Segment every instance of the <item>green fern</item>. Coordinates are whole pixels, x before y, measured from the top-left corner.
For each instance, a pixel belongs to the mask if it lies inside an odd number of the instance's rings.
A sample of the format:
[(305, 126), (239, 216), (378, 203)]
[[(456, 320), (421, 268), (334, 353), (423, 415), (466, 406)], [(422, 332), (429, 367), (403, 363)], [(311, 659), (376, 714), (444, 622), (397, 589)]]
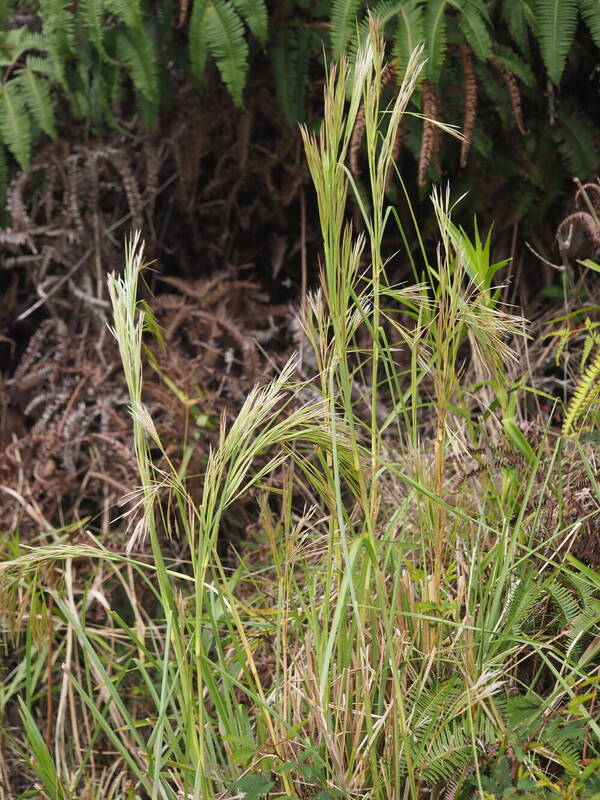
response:
[(504, 0), (501, 10), (501, 19), (506, 25), (514, 42), (522, 53), (528, 53), (530, 48), (528, 36), (529, 30), (535, 30), (535, 14), (532, 5), (526, 0)]
[(78, 12), (84, 25), (87, 30), (89, 38), (96, 50), (104, 60), (108, 61), (112, 60), (105, 47), (104, 42), (104, 14), (105, 10), (103, 0), (79, 0), (78, 7)]
[(362, 0), (333, 0), (330, 13), (331, 29), (330, 36), (333, 58), (338, 59), (347, 46), (356, 31), (357, 17), (358, 10), (362, 4)]
[(473, 0), (449, 0), (450, 5), (459, 12), (458, 22), (467, 42), (479, 60), (485, 61), (491, 56), (491, 38), (488, 30), (489, 20), (489, 14), (484, 4)]
[(158, 98), (158, 87), (157, 62), (153, 39), (146, 33), (122, 27), (117, 30), (115, 40), (115, 47), (118, 58), (126, 67), (137, 90), (151, 103), (157, 104)]
[(27, 66), (19, 71), (15, 79), (18, 83), (29, 111), (32, 117), (43, 131), (51, 138), (55, 140), (58, 138), (54, 121), (54, 114), (49, 81), (33, 68), (36, 62), (28, 60)]
[(439, 81), (446, 53), (446, 8), (449, 0), (429, 0), (426, 13), (425, 20), (426, 53), (428, 60), (426, 68), (428, 79), (437, 85)]
[(105, 7), (107, 12), (109, 12), (124, 23), (126, 27), (143, 33), (143, 15), (140, 0), (105, 0)]
[(23, 55), (29, 50), (45, 50), (45, 44), (44, 37), (39, 34), (30, 31), (25, 25), (18, 28), (14, 28), (7, 31), (3, 31), (0, 43), (0, 66), (9, 66), (19, 61)]
[(594, 358), (584, 373), (580, 378), (577, 384), (574, 395), (567, 409), (563, 423), (562, 433), (566, 436), (570, 434), (577, 423), (588, 411), (598, 395), (600, 391), (600, 347)]
[(364, 46), (370, 34), (371, 23), (369, 19), (373, 19), (379, 30), (384, 36), (386, 27), (401, 11), (405, 4), (400, 0), (377, 0), (376, 2), (370, 3), (363, 18), (354, 29), (353, 34), (348, 43), (347, 51), (351, 60), (355, 59), (357, 52), (360, 47)]
[(403, 75), (411, 55), (417, 46), (424, 41), (424, 17), (422, 4), (415, 0), (410, 0), (398, 9), (398, 19), (395, 32), (393, 54), (395, 65), (399, 76)]
[(192, 75), (197, 85), (201, 86), (203, 82), (206, 63), (209, 52), (206, 34), (206, 26), (205, 21), (208, 8), (208, 0), (195, 0), (190, 17), (189, 26), (189, 41), (190, 59)]
[(541, 53), (549, 76), (555, 84), (559, 84), (565, 66), (566, 58), (572, 43), (576, 29), (578, 12), (577, 0), (536, 0), (536, 33), (539, 41)]
[(578, 115), (574, 110), (570, 112), (566, 108), (560, 118), (553, 135), (566, 167), (571, 175), (587, 176), (595, 174), (600, 165), (600, 142), (597, 128), (586, 118)]
[(8, 183), (8, 170), (6, 158), (6, 148), (0, 144), (0, 227), (7, 227), (10, 223), (9, 215), (6, 206)]
[(232, 5), (221, 0), (210, 0), (206, 18), (206, 26), (210, 50), (215, 59), (223, 80), (237, 105), (243, 106), (242, 93), (245, 84), (247, 68), (248, 46), (244, 38), (244, 29), (241, 21), (235, 12)]
[(588, 28), (597, 47), (600, 47), (600, 9), (597, 0), (579, 0), (579, 7), (581, 14)]
[(314, 32), (309, 29), (298, 21), (290, 21), (286, 27), (282, 30), (279, 38), (272, 50), (272, 60), (274, 71), (276, 96), (280, 107), (287, 123), (291, 128), (305, 119), (305, 93), (308, 80), (309, 61), (312, 51), (312, 45), (318, 46), (319, 42), (315, 38)]
[(494, 44), (494, 54), (504, 67), (516, 76), (525, 86), (533, 88), (535, 85), (535, 77), (530, 65), (517, 55), (511, 48), (502, 45)]
[(573, 623), (576, 618), (581, 614), (583, 610), (576, 595), (571, 588), (554, 577), (547, 582), (545, 588), (549, 597), (554, 605), (560, 612), (560, 627), (562, 628)]
[(235, 8), (246, 24), (251, 32), (263, 46), (266, 44), (268, 32), (268, 15), (266, 6), (264, 0), (232, 0)]
[(3, 84), (0, 95), (0, 131), (3, 139), (23, 170), (29, 169), (32, 140), (32, 133), (31, 120), (25, 109), (25, 100), (20, 86), (14, 79)]
[(39, 0), (39, 11), (42, 24), (42, 33), (45, 45), (57, 80), (64, 89), (68, 91), (68, 82), (66, 76), (66, 62), (74, 56), (74, 39), (75, 17), (70, 10), (70, 2), (66, 0)]
[(244, 36), (243, 24), (232, 3), (227, 0), (195, 0), (190, 21), (189, 34), (192, 71), (198, 83), (202, 82), (207, 55), (210, 53), (214, 58), (223, 80), (237, 105), (243, 106), (242, 94), (245, 83), (248, 64), (248, 46)]

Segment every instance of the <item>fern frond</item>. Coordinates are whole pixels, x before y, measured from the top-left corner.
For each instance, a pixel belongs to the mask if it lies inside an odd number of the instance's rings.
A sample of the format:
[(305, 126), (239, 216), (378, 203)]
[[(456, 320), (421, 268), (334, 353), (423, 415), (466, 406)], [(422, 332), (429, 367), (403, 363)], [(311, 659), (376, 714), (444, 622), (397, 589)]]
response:
[(581, 614), (583, 610), (572, 590), (555, 578), (546, 583), (546, 590), (555, 607), (560, 611), (561, 619), (560, 623), (562, 627), (572, 624), (577, 617)]
[(39, 11), (42, 23), (42, 33), (52, 66), (57, 79), (65, 90), (68, 86), (66, 78), (66, 62), (74, 53), (74, 16), (70, 10), (71, 3), (67, 0), (39, 0)]
[(115, 48), (120, 61), (124, 63), (135, 87), (147, 100), (153, 103), (158, 102), (158, 83), (156, 54), (153, 39), (144, 32), (140, 33), (132, 29), (122, 27), (117, 30), (115, 38)]
[(466, 167), (475, 125), (477, 106), (477, 83), (472, 63), (471, 52), (466, 43), (462, 43), (460, 47), (460, 52), (464, 78), (464, 118), (463, 129), (464, 139), (461, 144), (460, 166), (462, 168)]
[(252, 33), (262, 45), (265, 45), (268, 33), (268, 15), (266, 6), (264, 0), (233, 0), (233, 5)]
[(6, 161), (6, 148), (0, 145), (0, 227), (6, 227), (10, 225), (10, 220), (8, 212), (6, 208), (8, 181), (8, 169)]
[(501, 11), (501, 18), (506, 25), (514, 42), (521, 51), (525, 53), (529, 50), (528, 29), (534, 30), (535, 26), (535, 15), (532, 6), (525, 0), (504, 0)]
[(104, 32), (105, 28), (104, 19), (104, 4), (103, 0), (79, 0), (78, 7), (78, 12), (87, 31), (90, 40), (103, 60), (110, 62), (112, 60), (106, 50), (104, 43)]
[(50, 86), (47, 79), (40, 76), (30, 67), (29, 65), (18, 71), (18, 76), (14, 79), (18, 82), (28, 109), (32, 117), (43, 131), (54, 140), (58, 138), (54, 121), (54, 113), (52, 101), (50, 94)]
[(272, 60), (274, 71), (276, 96), (280, 107), (287, 123), (291, 127), (304, 120), (305, 110), (305, 95), (311, 49), (311, 43), (314, 35), (311, 30), (300, 24), (290, 23), (282, 32), (280, 38), (275, 45), (272, 52)]
[(143, 32), (143, 18), (140, 0), (105, 0), (106, 10), (122, 21), (128, 28)]
[(574, 113), (569, 113), (567, 108), (560, 116), (559, 123), (556, 127), (554, 133), (555, 140), (558, 144), (559, 151), (571, 175), (576, 176), (594, 175), (600, 165), (600, 145), (598, 131), (587, 118), (579, 116)]
[(188, 36), (189, 34), (189, 47), (192, 75), (198, 86), (202, 86), (208, 51), (208, 46), (206, 37), (205, 20), (208, 7), (208, 0), (195, 0), (190, 18)]
[(494, 54), (504, 67), (512, 73), (526, 86), (531, 88), (535, 86), (535, 77), (530, 65), (522, 59), (510, 48), (499, 44), (494, 44)]
[(597, 47), (600, 47), (600, 17), (599, 8), (597, 0), (579, 0), (579, 7), (581, 15), (587, 26)]
[(436, 733), (436, 736), (431, 739), (423, 763), (422, 774), (430, 785), (436, 785), (442, 783), (461, 770), (477, 754), (473, 752), (473, 746), (467, 731), (467, 727), (463, 721), (462, 725), (453, 724)]
[(333, 0), (331, 7), (330, 20), (331, 24), (330, 39), (332, 50), (333, 58), (337, 60), (345, 49), (355, 32), (356, 26), (357, 12), (362, 4), (362, 0)]
[(0, 133), (4, 142), (15, 157), (23, 170), (28, 171), (32, 142), (31, 120), (25, 109), (25, 102), (20, 88), (15, 80), (10, 80), (1, 87), (0, 102)]
[(423, 130), (419, 157), (418, 174), (418, 181), (419, 187), (423, 188), (426, 184), (427, 178), (427, 172), (436, 144), (436, 122), (438, 119), (438, 102), (434, 87), (429, 81), (423, 81), (423, 88), (422, 102)]
[(395, 32), (393, 51), (394, 64), (400, 83), (410, 58), (416, 47), (424, 41), (424, 17), (422, 4), (415, 0), (411, 0), (402, 5), (398, 12), (398, 19)]
[(7, 31), (2, 31), (2, 39), (0, 43), (0, 66), (9, 66), (18, 62), (23, 54), (29, 50), (46, 50), (43, 36), (37, 33), (32, 32), (25, 26), (17, 28), (14, 28)]
[(242, 92), (245, 84), (248, 62), (248, 46), (244, 36), (243, 24), (234, 9), (231, 3), (226, 0), (210, 0), (205, 16), (206, 34), (209, 49), (215, 59), (222, 78), (230, 92), (236, 105), (243, 106)]
[(493, 66), (497, 69), (508, 89), (515, 121), (519, 132), (523, 135), (527, 135), (527, 130), (525, 126), (522, 112), (521, 95), (517, 80), (510, 70), (506, 69), (501, 61), (495, 57), (490, 59)]
[(514, 638), (521, 630), (521, 626), (526, 619), (530, 618), (534, 607), (542, 593), (540, 587), (534, 582), (533, 578), (525, 578), (513, 586), (506, 602), (506, 612), (498, 636), (498, 640), (502, 640), (503, 634), (511, 645)]
[(536, 32), (541, 52), (548, 75), (555, 84), (559, 84), (565, 66), (566, 58), (572, 43), (576, 28), (578, 12), (577, 0), (537, 0), (536, 7)]
[(568, 436), (579, 419), (586, 414), (596, 397), (600, 391), (600, 347), (593, 360), (579, 380), (573, 397), (570, 402), (563, 423), (562, 432), (564, 436)]
[[(449, 0), (450, 4), (460, 12), (458, 22), (467, 42), (479, 60), (484, 61), (491, 55), (491, 40), (485, 18), (479, 11), (474, 8), (472, 3), (464, 0)], [(484, 12), (486, 16), (488, 15), (484, 6)]]
[(580, 364), (581, 369), (585, 368), (585, 366), (595, 346), (600, 345), (600, 339), (596, 336), (592, 334), (586, 337), (583, 343)]
[(446, 47), (446, 8), (448, 4), (447, 0), (429, 0), (425, 17), (425, 37), (428, 60), (426, 67), (428, 79), (433, 83), (438, 83), (445, 57)]

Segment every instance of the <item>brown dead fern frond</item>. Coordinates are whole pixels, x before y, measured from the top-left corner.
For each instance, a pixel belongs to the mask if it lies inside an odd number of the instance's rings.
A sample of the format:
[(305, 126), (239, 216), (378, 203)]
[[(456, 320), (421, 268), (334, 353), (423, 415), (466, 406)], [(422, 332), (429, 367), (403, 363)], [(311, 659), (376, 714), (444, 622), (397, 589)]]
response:
[(139, 186), (127, 157), (124, 152), (119, 149), (113, 148), (107, 148), (99, 152), (114, 166), (120, 176), (127, 199), (130, 213), (132, 218), (131, 223), (134, 230), (142, 229), (143, 225), (143, 210), (144, 206)]
[(184, 28), (187, 21), (189, 10), (190, 0), (178, 0), (179, 13), (178, 16), (177, 28), (180, 29)]
[(521, 94), (517, 80), (514, 74), (504, 66), (500, 59), (493, 57), (490, 61), (502, 78), (508, 89), (513, 113), (518, 130), (523, 136), (528, 135), (527, 129), (524, 123), (522, 108)]
[(349, 155), (350, 167), (352, 174), (358, 177), (361, 171), (359, 165), (359, 154), (362, 143), (364, 137), (366, 124), (365, 119), (365, 112), (364, 105), (361, 106), (357, 114), (351, 139), (349, 147)]
[(460, 47), (460, 53), (464, 79), (464, 113), (463, 130), (464, 138), (461, 144), (460, 165), (462, 169), (466, 167), (471, 146), (476, 118), (478, 94), (477, 83), (474, 70), (471, 50), (466, 43), (462, 43)]
[(423, 128), (419, 158), (418, 173), (418, 181), (419, 187), (424, 188), (427, 181), (427, 173), (436, 144), (436, 122), (438, 119), (436, 112), (438, 106), (436, 93), (432, 84), (428, 81), (424, 79), (422, 91), (422, 104)]
[(596, 183), (587, 183), (579, 186), (574, 199), (576, 210), (584, 211), (596, 216), (596, 224), (600, 226), (600, 186)]
[(571, 258), (596, 257), (600, 252), (600, 228), (591, 214), (586, 211), (576, 211), (565, 218), (557, 228), (556, 238), (560, 252)]
[(30, 175), (22, 171), (11, 183), (8, 191), (7, 200), (7, 206), (11, 219), (11, 227), (14, 232), (28, 231), (35, 226), (26, 210), (26, 205), (24, 197), (25, 190), (29, 187), (30, 181)]
[(79, 183), (80, 174), (79, 163), (79, 154), (72, 154), (67, 160), (67, 179), (66, 202), (68, 217), (75, 228), (80, 235), (85, 234), (85, 228), (81, 213), (82, 202), (80, 198)]
[(27, 347), (22, 355), (9, 383), (16, 384), (22, 389), (32, 386), (39, 382), (42, 377), (55, 373), (59, 365), (63, 361), (68, 344), (67, 327), (64, 321), (58, 318), (43, 320), (36, 332), (31, 338)]
[(160, 154), (157, 143), (149, 137), (145, 137), (143, 148), (145, 169), (145, 194), (148, 217), (152, 218), (158, 193), (159, 179), (161, 164)]

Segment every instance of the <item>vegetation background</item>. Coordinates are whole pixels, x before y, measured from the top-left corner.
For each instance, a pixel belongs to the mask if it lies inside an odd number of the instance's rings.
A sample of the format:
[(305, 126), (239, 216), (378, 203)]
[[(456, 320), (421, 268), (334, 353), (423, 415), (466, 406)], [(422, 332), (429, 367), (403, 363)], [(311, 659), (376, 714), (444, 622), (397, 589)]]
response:
[[(599, 647), (597, 393), (600, 370), (597, 271), (600, 243), (599, 5), (593, 0), (426, 0), (325, 2), (242, 0), (34, 0), (0, 4), (1, 421), (0, 516), (4, 535), (0, 568), (7, 634), (3, 671), (0, 797), (411, 797), (598, 797), (597, 683)], [(131, 230), (141, 230), (152, 269), (142, 272), (143, 248), (130, 240), (123, 273), (123, 242)], [(345, 53), (349, 67), (325, 78)], [(506, 313), (508, 301), (534, 324)], [(459, 202), (432, 188), (441, 181)]]

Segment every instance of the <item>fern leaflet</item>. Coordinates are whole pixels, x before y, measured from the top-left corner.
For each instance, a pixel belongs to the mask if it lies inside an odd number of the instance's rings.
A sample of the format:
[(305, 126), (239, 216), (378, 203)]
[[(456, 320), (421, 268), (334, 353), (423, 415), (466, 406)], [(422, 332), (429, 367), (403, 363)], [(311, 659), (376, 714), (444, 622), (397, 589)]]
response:
[(338, 59), (355, 33), (357, 17), (357, 13), (361, 4), (361, 0), (333, 0), (330, 15), (331, 27), (330, 38), (334, 59)]
[(600, 47), (600, 6), (597, 0), (579, 0), (579, 8), (582, 16), (588, 28), (597, 47)]
[(198, 86), (202, 85), (207, 56), (208, 56), (208, 47), (206, 39), (205, 22), (206, 14), (208, 7), (208, 0), (195, 0), (190, 18), (189, 27), (189, 40), (190, 58), (192, 74)]
[(117, 32), (115, 45), (119, 60), (125, 64), (135, 87), (151, 104), (158, 104), (158, 85), (156, 57), (152, 38), (144, 33), (139, 33), (132, 29), (120, 28)]
[(206, 13), (205, 23), (208, 46), (212, 55), (215, 59), (223, 80), (230, 92), (237, 106), (243, 106), (242, 93), (245, 83), (247, 68), (248, 46), (244, 36), (243, 24), (234, 9), (231, 3), (224, 0), (210, 0)]
[(562, 428), (563, 435), (569, 435), (576, 423), (589, 409), (600, 391), (600, 349), (599, 348), (594, 359), (580, 378), (576, 387), (575, 393), (567, 409)]
[(595, 174), (600, 164), (600, 144), (597, 130), (586, 117), (577, 116), (574, 112), (570, 113), (565, 108), (565, 112), (561, 114), (559, 124), (555, 130), (554, 137), (558, 144), (560, 153), (571, 176), (585, 176)]
[(106, 10), (122, 21), (127, 27), (142, 32), (143, 30), (143, 25), (142, 10), (140, 4), (140, 0), (105, 0), (106, 4)]
[(102, 0), (79, 0), (78, 10), (84, 25), (88, 31), (89, 38), (100, 55), (105, 60), (109, 62), (112, 60), (106, 50), (103, 37), (105, 27), (103, 17), (104, 10)]
[(20, 70), (16, 79), (22, 91), (28, 110), (41, 129), (51, 138), (55, 140), (58, 138), (54, 122), (54, 115), (49, 84), (46, 78), (38, 76), (34, 70), (29, 65)]
[(425, 20), (426, 51), (428, 55), (428, 61), (426, 66), (428, 79), (433, 83), (437, 83), (439, 80), (445, 56), (446, 44), (446, 13), (447, 0), (429, 0)]
[(524, 54), (529, 50), (528, 33), (528, 28), (535, 29), (535, 16), (531, 7), (528, 3), (523, 0), (504, 0), (501, 12), (501, 17), (507, 26), (515, 44)]
[(401, 80), (411, 55), (417, 46), (424, 41), (424, 18), (422, 6), (417, 0), (410, 0), (399, 9), (393, 52), (394, 60), (399, 80)]
[(276, 94), (279, 105), (283, 112), (286, 121), (291, 127), (304, 120), (305, 106), (304, 102), (310, 53), (310, 46), (314, 33), (300, 23), (291, 22), (283, 31), (273, 50), (272, 60), (274, 69)]
[(552, 81), (558, 85), (564, 69), (567, 55), (572, 43), (576, 28), (578, 15), (577, 0), (537, 0), (536, 6), (537, 26), (536, 32), (540, 44), (540, 48), (547, 72)]
[(488, 59), (491, 53), (491, 39), (484, 18), (480, 13), (463, 0), (449, 0), (450, 4), (460, 12), (458, 21), (466, 39), (471, 48), (479, 60), (484, 61)]
[(236, 10), (241, 16), (252, 33), (263, 46), (266, 43), (268, 31), (268, 20), (267, 9), (264, 0), (233, 0), (233, 4)]
[(22, 169), (26, 171), (29, 169), (29, 163), (32, 141), (31, 121), (25, 110), (25, 103), (20, 88), (14, 80), (3, 84), (0, 96), (0, 132), (4, 141), (17, 160)]

